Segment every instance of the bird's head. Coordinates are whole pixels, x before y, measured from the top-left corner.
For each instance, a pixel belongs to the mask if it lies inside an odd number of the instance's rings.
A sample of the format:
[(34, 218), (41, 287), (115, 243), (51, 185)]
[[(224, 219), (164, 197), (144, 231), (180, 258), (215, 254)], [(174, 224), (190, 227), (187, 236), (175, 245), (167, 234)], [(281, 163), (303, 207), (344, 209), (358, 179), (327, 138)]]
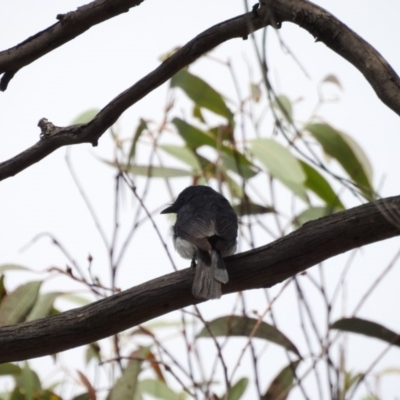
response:
[(173, 204), (168, 207), (161, 212), (161, 214), (176, 213), (177, 213), (182, 206), (194, 196), (201, 194), (207, 193), (210, 191), (215, 192), (210, 188), (206, 186), (197, 185), (199, 186), (190, 186), (183, 190), (179, 195)]

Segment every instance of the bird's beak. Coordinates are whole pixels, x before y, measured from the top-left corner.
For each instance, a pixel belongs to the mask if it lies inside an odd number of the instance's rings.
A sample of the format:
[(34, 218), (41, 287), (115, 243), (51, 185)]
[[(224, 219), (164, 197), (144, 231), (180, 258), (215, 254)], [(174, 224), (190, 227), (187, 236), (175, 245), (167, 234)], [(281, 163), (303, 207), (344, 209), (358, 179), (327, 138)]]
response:
[(161, 214), (176, 213), (176, 209), (175, 211), (174, 205), (172, 205), (162, 211), (161, 211), (160, 215)]

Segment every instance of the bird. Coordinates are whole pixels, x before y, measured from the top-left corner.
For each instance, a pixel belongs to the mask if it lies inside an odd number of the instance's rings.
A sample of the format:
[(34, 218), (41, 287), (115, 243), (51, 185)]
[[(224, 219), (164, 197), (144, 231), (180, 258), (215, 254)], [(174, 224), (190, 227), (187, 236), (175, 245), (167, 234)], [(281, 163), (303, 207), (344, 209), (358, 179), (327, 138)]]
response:
[(188, 187), (179, 194), (174, 203), (162, 211), (161, 214), (176, 213), (177, 217), (173, 230), (173, 239), (174, 247), (181, 257), (192, 260), (191, 266), (195, 268), (195, 276), (192, 287), (192, 293), (196, 298), (209, 299), (217, 299), (221, 297), (221, 284), (226, 284), (229, 278), (223, 258), (236, 253), (237, 245), (238, 217), (236, 213), (226, 198), (208, 186), (198, 185)]

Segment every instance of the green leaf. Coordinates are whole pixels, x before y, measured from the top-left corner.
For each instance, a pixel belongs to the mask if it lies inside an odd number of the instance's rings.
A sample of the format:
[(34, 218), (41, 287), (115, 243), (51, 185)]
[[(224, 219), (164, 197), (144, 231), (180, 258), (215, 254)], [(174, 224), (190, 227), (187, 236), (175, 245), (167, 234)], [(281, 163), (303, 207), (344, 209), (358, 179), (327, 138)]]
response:
[(260, 101), (261, 97), (262, 94), (261, 89), (259, 84), (251, 83), (250, 86), (250, 91), (252, 100), (257, 103)]
[(100, 110), (98, 109), (90, 109), (80, 114), (74, 119), (70, 125), (84, 124), (89, 122), (97, 115)]
[(126, 172), (130, 173), (133, 175), (149, 177), (158, 178), (164, 178), (185, 177), (189, 177), (193, 176), (193, 172), (181, 169), (155, 166), (130, 165), (126, 164), (118, 164), (114, 162), (109, 162), (103, 160), (103, 162), (120, 170)]
[(284, 147), (276, 141), (269, 139), (256, 139), (251, 141), (251, 150), (255, 157), (268, 169), (272, 176), (279, 180), (298, 196), (307, 202), (308, 200), (306, 192), (304, 187), (306, 179), (306, 175), (299, 161)]
[(178, 51), (179, 51), (181, 47), (180, 46), (176, 46), (170, 50), (160, 55), (158, 59), (161, 62), (163, 62), (169, 58)]
[(205, 132), (194, 126), (178, 118), (173, 118), (172, 123), (174, 124), (183, 140), (185, 141), (188, 147), (194, 151), (201, 146), (209, 146), (217, 151), (220, 151), (223, 162), (226, 168), (235, 172), (247, 179), (251, 178), (257, 174), (251, 162), (241, 153), (221, 143), (217, 144), (217, 139), (212, 132)]
[(342, 86), (339, 80), (335, 75), (331, 74), (328, 74), (322, 81), (322, 83), (331, 83), (335, 85), (340, 89), (343, 90)]
[[(26, 400), (33, 400), (33, 399), (35, 392), (36, 392), (41, 390), (40, 383), (40, 382), (37, 376), (30, 368), (28, 362), (24, 361), (24, 367), (22, 371), (22, 379)], [(35, 378), (34, 373), (36, 376)], [(37, 378), (36, 380), (34, 379)]]
[(193, 151), (187, 147), (178, 146), (170, 145), (160, 145), (159, 147), (163, 150), (191, 167), (194, 175), (200, 175), (202, 171), (201, 170), (201, 166), (199, 161), (197, 157)]
[(225, 117), (228, 121), (233, 121), (233, 114), (227, 106), (221, 94), (214, 89), (207, 83), (197, 76), (190, 73), (186, 70), (181, 70), (171, 78), (170, 83), (171, 87), (180, 87), (186, 94), (198, 107), (207, 109), (221, 116)]
[(330, 207), (335, 208), (339, 210), (344, 210), (345, 208), (340, 200), (338, 196), (333, 190), (331, 186), (325, 178), (315, 169), (308, 164), (300, 160), (299, 161), (306, 175), (306, 179), (305, 184), (306, 188), (312, 191)]
[(88, 365), (92, 359), (93, 360), (100, 362), (101, 360), (100, 347), (97, 341), (88, 345), (85, 354), (85, 364)]
[(73, 400), (91, 400), (89, 395), (86, 391), (86, 393), (83, 393), (76, 396), (71, 399)]
[(5, 296), (6, 296), (7, 292), (5, 288), (4, 279), (5, 281), (5, 277), (6, 276), (2, 275), (0, 277), (0, 304), (1, 302)]
[(368, 179), (368, 181), (371, 185), (372, 187), (373, 173), (373, 169), (371, 164), (367, 156), (363, 150), (360, 146), (352, 137), (347, 134), (343, 132), (340, 132), (343, 138), (347, 143), (350, 147), (356, 156), (358, 160), (362, 166), (365, 173)]
[[(183, 328), (183, 326), (182, 321), (178, 320), (172, 321), (174, 320), (167, 320), (162, 317), (156, 319), (154, 319), (149, 322), (145, 323), (140, 326), (146, 329), (146, 330), (151, 331), (158, 329), (170, 329), (179, 330)], [(140, 334), (141, 330), (142, 329), (138, 328), (130, 332), (130, 334)], [(194, 322), (186, 321), (185, 325), (192, 326)]]
[(59, 296), (66, 300), (78, 305), (79, 306), (84, 306), (89, 304), (93, 301), (91, 301), (81, 296), (74, 294), (68, 293), (64, 293)]
[(253, 177), (258, 173), (253, 167), (249, 160), (242, 154), (236, 151), (234, 151), (224, 146), (225, 147), (221, 148), (222, 152), (221, 155), (223, 163), (226, 169), (232, 171), (236, 173), (240, 176), (247, 180)]
[(300, 357), (300, 354), (295, 346), (283, 333), (273, 326), (263, 321), (258, 321), (257, 319), (240, 316), (227, 316), (218, 318), (208, 323), (208, 326), (203, 328), (196, 337), (200, 338), (203, 337), (211, 337), (210, 330), (213, 336), (240, 336), (249, 337), (257, 324), (257, 328), (253, 335), (254, 338), (259, 338), (264, 339), (279, 345), (294, 353)]
[(33, 400), (38, 398), (45, 399), (45, 398), (42, 394), (41, 382), (36, 372), (31, 369), (27, 361), (25, 361), (24, 366), (21, 370), (21, 374), (13, 376), (16, 384), (16, 385), (11, 397), (11, 399), (26, 400)]
[(254, 203), (249, 200), (247, 202), (243, 201), (239, 204), (233, 205), (234, 210), (235, 210), (238, 215), (238, 216), (253, 215), (261, 214), (270, 213), (275, 211), (274, 208), (268, 206), (264, 206), (259, 204)]
[(52, 310), (55, 299), (59, 296), (63, 294), (62, 292), (50, 292), (52, 293), (41, 294), (38, 298), (34, 306), (25, 321), (30, 321), (46, 317), (50, 315)]
[(288, 97), (284, 95), (278, 95), (274, 100), (272, 104), (274, 108), (278, 110), (281, 114), (288, 122), (292, 122), (293, 120), (293, 113), (292, 104)]
[(224, 124), (220, 124), (216, 126), (208, 129), (208, 132), (215, 140), (232, 142), (233, 138), (233, 132), (234, 134), (232, 127), (229, 125)]
[(285, 184), (286, 187), (293, 192), (293, 194), (297, 196), (301, 199), (306, 203), (308, 204), (310, 203), (304, 184), (300, 184), (293, 182), (289, 182), (291, 181), (286, 182), (280, 181)]
[(193, 171), (189, 171), (181, 169), (175, 168), (142, 166), (134, 165), (136, 166), (130, 166), (126, 171), (134, 175), (150, 177), (159, 178), (164, 178), (185, 177), (189, 177), (193, 176)]
[(171, 389), (163, 382), (159, 380), (151, 379), (145, 379), (139, 382), (139, 387), (140, 391), (148, 394), (158, 399), (169, 400), (182, 400), (186, 398), (186, 396), (183, 392), (179, 393), (175, 392)]
[(287, 182), (291, 182), (303, 185), (306, 179), (306, 176), (300, 162), (284, 147), (276, 141), (269, 139), (256, 139), (251, 142), (251, 150), (258, 160), (263, 163), (273, 176), (285, 183)]
[(203, 123), (207, 123), (206, 122), (203, 115), (201, 111), (201, 109), (196, 103), (193, 108), (193, 110), (192, 115), (196, 118), (201, 122)]
[(192, 125), (181, 119), (176, 117), (171, 121), (175, 126), (179, 134), (186, 143), (189, 148), (195, 150), (199, 147), (206, 145), (215, 148), (216, 146), (216, 141), (214, 137), (207, 133)]
[(262, 398), (264, 400), (286, 400), (293, 385), (294, 377), (295, 377), (294, 373), (300, 361), (299, 359), (298, 361), (291, 363), (280, 371), (278, 375), (274, 379), (270, 385), (266, 393)]
[[(344, 371), (344, 386), (343, 390), (345, 394), (346, 393), (363, 377), (363, 374), (359, 373), (355, 374), (350, 373), (352, 372)], [(345, 398), (345, 396), (342, 396), (342, 398)]]
[(139, 139), (142, 134), (146, 129), (147, 131), (147, 122), (143, 119), (141, 118), (138, 126), (134, 134), (132, 141), (131, 147), (129, 152), (128, 163), (130, 164), (133, 159), (134, 159), (136, 152), (136, 146)]
[(318, 123), (305, 125), (305, 127), (320, 144), (326, 153), (337, 160), (343, 168), (359, 188), (362, 193), (367, 199), (371, 200), (375, 198), (375, 193), (371, 184), (372, 180), (371, 172), (372, 170), (368, 158), (356, 142), (347, 135), (337, 130), (326, 124)]
[(293, 222), (296, 227), (300, 227), (301, 226), (307, 222), (333, 214), (335, 210), (334, 210), (330, 207), (311, 207), (306, 210), (302, 212), (296, 217), (295, 218)]
[(24, 321), (26, 317), (32, 309), (37, 300), (40, 287), (42, 282), (40, 281), (33, 281), (20, 286), (13, 292), (5, 297), (0, 306), (0, 326), (15, 324)]
[[(222, 179), (220, 180), (225, 183), (228, 190), (229, 190), (231, 197), (241, 199), (243, 196), (243, 191), (242, 186), (236, 183), (236, 181), (229, 176), (223, 165), (219, 167), (219, 172), (218, 179)], [(217, 178), (217, 174), (212, 177)]]
[(148, 347), (142, 347), (137, 351), (135, 352), (135, 356), (139, 358), (136, 360), (132, 360), (129, 362), (122, 375), (117, 381), (114, 386), (111, 390), (107, 399), (110, 400), (131, 399), (135, 399), (137, 392), (138, 381), (138, 377), (141, 371), (143, 361), (142, 359), (146, 358), (150, 351)]
[(241, 398), (245, 391), (248, 385), (248, 379), (246, 378), (242, 378), (232, 386), (228, 396), (221, 397), (224, 398), (229, 398), (229, 400), (238, 400)]
[(18, 365), (10, 363), (2, 363), (4, 364), (0, 364), (0, 375), (20, 375), (22, 372), (22, 370)]
[(10, 270), (19, 271), (34, 271), (30, 269), (30, 268), (16, 264), (11, 264), (4, 264), (0, 265), (0, 273)]
[(352, 318), (344, 318), (337, 321), (331, 325), (330, 329), (335, 329), (348, 332), (361, 334), (384, 341), (393, 345), (400, 347), (400, 335), (377, 323), (367, 320), (354, 317)]

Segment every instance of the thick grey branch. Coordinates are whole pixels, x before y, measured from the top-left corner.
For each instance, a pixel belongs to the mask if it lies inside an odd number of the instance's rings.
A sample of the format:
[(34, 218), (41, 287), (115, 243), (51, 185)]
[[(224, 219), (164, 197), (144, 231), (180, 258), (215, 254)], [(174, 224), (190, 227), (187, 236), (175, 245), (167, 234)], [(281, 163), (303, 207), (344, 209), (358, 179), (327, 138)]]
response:
[(370, 45), (329, 13), (321, 8), (305, 0), (263, 0), (267, 5), (262, 7), (255, 13), (248, 13), (216, 25), (202, 33), (189, 42), (157, 68), (118, 96), (102, 109), (96, 117), (90, 123), (76, 127), (60, 128), (57, 134), (45, 138), (29, 149), (15, 157), (0, 164), (0, 181), (16, 174), (45, 157), (59, 147), (72, 144), (89, 143), (96, 145), (98, 140), (107, 129), (116, 121), (123, 112), (156, 88), (172, 77), (175, 73), (218, 45), (232, 38), (245, 37), (252, 32), (268, 25), (268, 21), (272, 16), (273, 23), (278, 25), (284, 21), (290, 21), (309, 31), (312, 35), (349, 61), (362, 72), (383, 102), (400, 116), (400, 79), (383, 57)]
[[(0, 328), (0, 362), (15, 361), (52, 354), (86, 344), (112, 335), (167, 313), (203, 301), (192, 297), (191, 286), (194, 274), (191, 268), (166, 275), (89, 305), (54, 316), (30, 322)], [(308, 223), (296, 231), (268, 245), (227, 258), (226, 262), (231, 281), (223, 287), (224, 294), (251, 289), (270, 287), (303, 271), (312, 266), (329, 258), (358, 247), (399, 235), (400, 229), (395, 220), (400, 211), (400, 195), (370, 203)]]
[(138, 5), (145, 0), (96, 0), (84, 6), (80, 7), (75, 11), (66, 14), (58, 15), (59, 22), (40, 32), (14, 47), (0, 52), (0, 74), (4, 73), (0, 83), (0, 91), (6, 90), (8, 84), (18, 70), (71, 40), (83, 33), (93, 26), (127, 11), (131, 8)]

